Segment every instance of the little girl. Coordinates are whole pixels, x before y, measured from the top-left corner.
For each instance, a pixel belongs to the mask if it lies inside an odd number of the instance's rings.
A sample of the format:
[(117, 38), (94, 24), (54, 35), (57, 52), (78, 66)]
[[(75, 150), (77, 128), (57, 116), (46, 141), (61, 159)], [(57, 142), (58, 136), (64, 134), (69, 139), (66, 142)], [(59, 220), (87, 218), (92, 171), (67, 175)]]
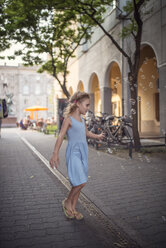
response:
[(65, 135), (67, 132), (68, 144), (66, 150), (66, 161), (68, 173), (69, 180), (72, 187), (67, 199), (63, 200), (62, 203), (63, 209), (66, 216), (71, 219), (75, 218), (79, 220), (83, 219), (83, 215), (80, 212), (76, 211), (76, 206), (81, 190), (85, 185), (88, 179), (88, 147), (86, 137), (92, 138), (100, 140), (104, 137), (104, 134), (102, 133), (98, 135), (88, 131), (86, 124), (84, 120), (81, 115), (85, 115), (89, 109), (90, 105), (90, 98), (88, 93), (82, 92), (76, 92), (70, 99), (67, 107), (64, 114), (65, 117), (63, 122), (62, 127), (55, 145), (54, 151), (52, 156), (50, 160), (50, 164), (53, 169), (56, 164), (56, 168), (58, 168), (59, 161), (59, 157), (58, 153)]

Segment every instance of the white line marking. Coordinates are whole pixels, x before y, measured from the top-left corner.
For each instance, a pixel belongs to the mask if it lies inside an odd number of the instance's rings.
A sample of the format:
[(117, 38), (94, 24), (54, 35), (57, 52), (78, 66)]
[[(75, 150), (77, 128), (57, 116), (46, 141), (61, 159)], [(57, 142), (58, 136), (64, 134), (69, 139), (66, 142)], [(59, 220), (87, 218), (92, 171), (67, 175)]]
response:
[(52, 169), (50, 166), (49, 162), (37, 149), (33, 146), (23, 137), (22, 137), (18, 134), (22, 141), (37, 155), (40, 159), (48, 168), (59, 180), (69, 191), (71, 189), (70, 184), (66, 178), (56, 169)]

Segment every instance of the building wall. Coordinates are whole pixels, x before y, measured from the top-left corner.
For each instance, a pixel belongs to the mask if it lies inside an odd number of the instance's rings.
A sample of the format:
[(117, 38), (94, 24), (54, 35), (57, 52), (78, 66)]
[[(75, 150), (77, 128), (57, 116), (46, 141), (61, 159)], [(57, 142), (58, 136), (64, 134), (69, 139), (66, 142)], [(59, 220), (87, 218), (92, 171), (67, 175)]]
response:
[(51, 117), (54, 115), (54, 81), (52, 77), (45, 73), (40, 74), (36, 72), (37, 68), (33, 67), (13, 66), (0, 66), (0, 98), (4, 97), (7, 99), (6, 95), (13, 94), (12, 101), (11, 110), (9, 116), (17, 117), (18, 121), (31, 113), (25, 112), (24, 109), (31, 106), (36, 105), (44, 106), (48, 107), (48, 111), (40, 111), (39, 117), (40, 116), (44, 118)]
[[(112, 62), (116, 62), (119, 66), (122, 78), (122, 107), (123, 105), (122, 113), (130, 115), (131, 105), (129, 87), (127, 78), (128, 74), (128, 66), (126, 60), (112, 43), (109, 38), (105, 36), (100, 28), (96, 28), (95, 32), (92, 38), (92, 42), (87, 44), (82, 53), (79, 51), (76, 58), (72, 59), (71, 63), (69, 67), (70, 75), (69, 73), (68, 88), (72, 87), (75, 92), (81, 79), (82, 83), (83, 81), (84, 90), (91, 93), (91, 78), (94, 73), (97, 75), (100, 89), (101, 105), (102, 112), (108, 112), (111, 107), (111, 103), (110, 99), (111, 93), (108, 94), (109, 84), (109, 75)], [(166, 39), (166, 1), (158, 0), (160, 1), (150, 0), (144, 11), (150, 11), (150, 13), (144, 16), (144, 22), (142, 38), (142, 46), (149, 45), (154, 51), (157, 61), (157, 67), (159, 75), (160, 99), (160, 128), (161, 132), (165, 132), (166, 128), (166, 84), (165, 80), (166, 76), (166, 45), (165, 47)], [(134, 45), (129, 38), (123, 42), (119, 37), (119, 33), (121, 30), (124, 23), (120, 22), (116, 17), (117, 11), (115, 8), (108, 16), (106, 19), (105, 25), (109, 31), (117, 41), (127, 52), (133, 51)], [(124, 3), (124, 1), (120, 1), (120, 4)]]

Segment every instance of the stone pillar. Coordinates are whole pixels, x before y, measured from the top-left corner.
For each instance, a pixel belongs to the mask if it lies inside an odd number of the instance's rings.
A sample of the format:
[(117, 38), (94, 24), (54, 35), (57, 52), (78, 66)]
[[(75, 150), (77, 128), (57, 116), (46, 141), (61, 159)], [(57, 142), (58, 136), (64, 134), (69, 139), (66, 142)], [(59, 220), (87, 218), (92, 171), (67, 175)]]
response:
[(159, 68), (159, 87), (160, 91), (159, 96), (160, 108), (159, 106), (160, 112), (160, 132), (162, 137), (166, 132), (166, 65), (163, 65), (163, 66)]
[(111, 101), (112, 91), (110, 87), (104, 87), (100, 89), (101, 99), (101, 112), (108, 113), (108, 114), (112, 114), (112, 105)]
[(90, 109), (93, 113), (94, 111), (94, 93), (90, 93), (89, 96), (90, 94)]

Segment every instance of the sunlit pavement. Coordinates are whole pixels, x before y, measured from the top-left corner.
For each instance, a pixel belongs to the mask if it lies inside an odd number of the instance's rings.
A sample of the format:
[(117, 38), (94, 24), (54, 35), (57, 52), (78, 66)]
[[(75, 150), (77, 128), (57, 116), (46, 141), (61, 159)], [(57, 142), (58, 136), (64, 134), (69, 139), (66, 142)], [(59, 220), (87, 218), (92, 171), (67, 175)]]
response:
[[(138, 247), (132, 240), (134, 240), (143, 247), (156, 248), (162, 248), (166, 247), (166, 180), (166, 169), (164, 157), (162, 158), (141, 155), (131, 160), (124, 158), (120, 158), (89, 148), (89, 180), (83, 191), (84, 195), (95, 205), (112, 224), (112, 229), (106, 231), (107, 226), (103, 224), (103, 219), (84, 208), (82, 203), (79, 203), (79, 208), (83, 213), (86, 218), (82, 222), (66, 220), (61, 207), (61, 202), (67, 194), (67, 190), (63, 184), (59, 181), (45, 165), (30, 149), (23, 141), (21, 137), (29, 143), (48, 160), (50, 159), (55, 142), (55, 137), (34, 131), (22, 131), (18, 129), (2, 129), (2, 137), (0, 140), (0, 159), (1, 177), (0, 181), (1, 195), (1, 219), (0, 230), (1, 240), (0, 247), (37, 247), (40, 243), (40, 247), (74, 247)], [(65, 153), (66, 141), (64, 141), (60, 152), (60, 164), (59, 171), (67, 178), (67, 173), (65, 163)]]

